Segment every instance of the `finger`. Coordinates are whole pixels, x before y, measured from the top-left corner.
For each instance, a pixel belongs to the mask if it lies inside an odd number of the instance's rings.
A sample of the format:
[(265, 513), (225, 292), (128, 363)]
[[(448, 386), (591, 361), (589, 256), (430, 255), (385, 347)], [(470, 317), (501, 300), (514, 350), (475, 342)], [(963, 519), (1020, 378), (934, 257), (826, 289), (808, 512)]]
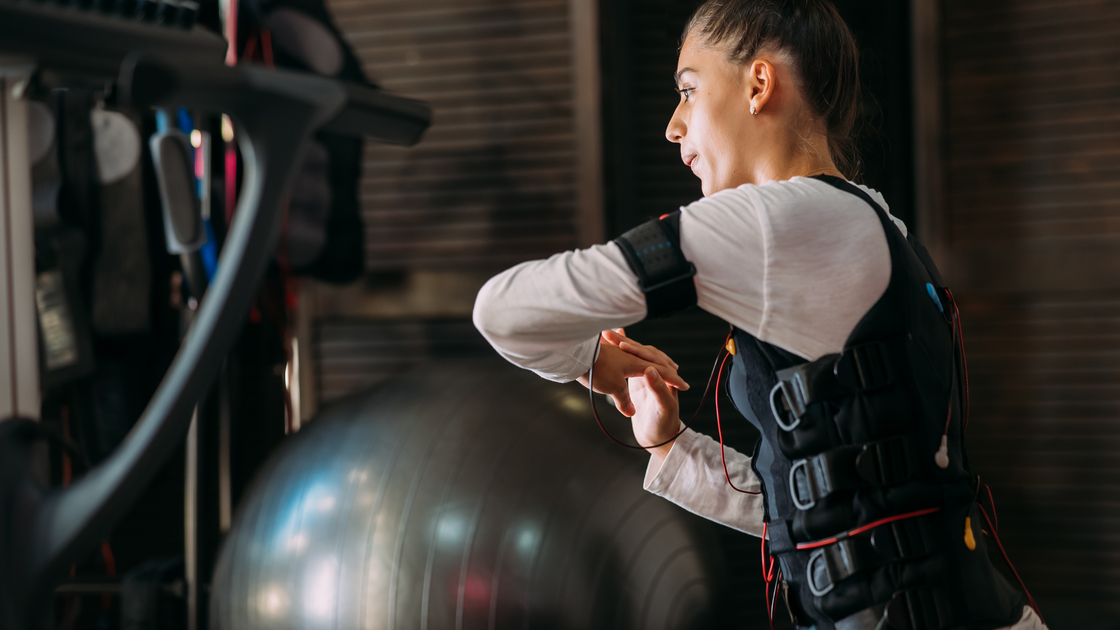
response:
[(613, 330), (604, 330), (601, 334), (602, 340), (608, 344), (617, 346), (626, 338), (619, 335)]
[(656, 370), (663, 381), (667, 384), (681, 391), (687, 391), (690, 387), (687, 382), (677, 374), (676, 370), (654, 363), (651, 367)]
[(618, 351), (623, 353), (622, 359), (630, 359), (620, 366), (620, 376), (624, 378), (638, 377), (643, 375), (647, 367), (652, 365), (669, 385), (683, 391), (687, 390), (691, 387), (677, 374), (676, 370), (668, 366), (647, 361), (619, 349)]
[(623, 389), (610, 395), (615, 401), (615, 405), (619, 412), (627, 417), (631, 417), (637, 412), (631, 400), (628, 389)]
[(619, 348), (653, 363), (659, 363), (679, 369), (679, 365), (675, 362), (665, 353), (653, 346), (647, 346), (628, 340), (620, 343)]
[(668, 406), (676, 402), (676, 398), (673, 392), (662, 378), (655, 368), (650, 366), (644, 374), (644, 379), (647, 386), (657, 397), (663, 406)]

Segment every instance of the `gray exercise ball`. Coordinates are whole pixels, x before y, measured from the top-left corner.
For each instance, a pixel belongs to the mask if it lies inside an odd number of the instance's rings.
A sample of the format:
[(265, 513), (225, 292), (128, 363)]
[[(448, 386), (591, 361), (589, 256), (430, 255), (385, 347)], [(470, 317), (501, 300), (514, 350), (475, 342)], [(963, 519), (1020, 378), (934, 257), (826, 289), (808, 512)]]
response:
[(496, 360), (437, 362), (333, 406), (284, 445), (265, 466), (244, 499), (221, 552), (212, 591), (211, 628), (229, 630), (276, 629), (580, 629), (674, 629), (710, 627), (722, 568), (718, 550), (709, 530), (692, 515), (641, 489), (647, 456), (612, 445), (595, 427), (584, 388), (550, 383)]

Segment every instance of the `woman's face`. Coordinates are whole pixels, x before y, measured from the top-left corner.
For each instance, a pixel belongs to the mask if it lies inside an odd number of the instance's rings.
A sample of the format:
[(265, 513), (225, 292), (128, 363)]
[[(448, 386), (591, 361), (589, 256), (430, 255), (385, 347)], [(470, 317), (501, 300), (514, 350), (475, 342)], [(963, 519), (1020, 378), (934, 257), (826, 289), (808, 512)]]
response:
[(743, 68), (728, 61), (723, 51), (698, 44), (696, 37), (689, 35), (682, 46), (676, 77), (680, 100), (666, 130), (666, 138), (680, 145), (682, 160), (702, 182), (704, 196), (751, 182), (751, 172), (748, 148), (753, 144), (749, 79)]

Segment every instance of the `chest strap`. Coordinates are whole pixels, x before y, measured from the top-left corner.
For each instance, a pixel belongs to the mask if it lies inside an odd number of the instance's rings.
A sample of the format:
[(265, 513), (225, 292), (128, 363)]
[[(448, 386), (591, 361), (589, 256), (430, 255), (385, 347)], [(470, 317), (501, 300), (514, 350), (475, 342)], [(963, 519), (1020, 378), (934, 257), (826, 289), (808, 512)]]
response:
[(816, 596), (821, 596), (831, 591), (837, 583), (857, 573), (880, 567), (892, 562), (915, 559), (931, 554), (939, 548), (937, 533), (941, 515), (925, 515), (892, 522), (856, 536), (843, 539), (818, 548), (810, 556), (806, 570), (809, 589)]
[(920, 471), (917, 455), (918, 451), (911, 436), (899, 436), (874, 442), (839, 447), (812, 457), (796, 460), (790, 469), (789, 482), (792, 502), (800, 510), (808, 510), (815, 506), (816, 502), (834, 492), (869, 487), (883, 487), (901, 484), (917, 477)]
[(784, 431), (791, 431), (796, 428), (809, 405), (825, 399), (863, 392), (883, 387), (894, 383), (896, 371), (893, 359), (895, 340), (870, 342), (846, 348), (841, 354), (827, 355), (816, 360), (791, 367), (775, 372), (778, 382), (770, 394), (771, 409), (778, 424)]
[(693, 278), (696, 273), (695, 266), (686, 259), (681, 251), (679, 234), (680, 210), (635, 227), (614, 240), (624, 255), (630, 268), (639, 277), (639, 285), (647, 300), (647, 319), (659, 318), (695, 305), (698, 299)]

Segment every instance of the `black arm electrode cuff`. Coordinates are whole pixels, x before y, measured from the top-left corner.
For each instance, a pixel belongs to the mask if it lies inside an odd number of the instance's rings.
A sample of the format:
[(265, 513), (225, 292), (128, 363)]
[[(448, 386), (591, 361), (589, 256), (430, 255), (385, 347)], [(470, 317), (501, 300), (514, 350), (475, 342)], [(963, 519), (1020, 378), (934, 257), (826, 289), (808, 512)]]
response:
[(631, 269), (639, 278), (639, 285), (647, 299), (647, 319), (662, 317), (697, 304), (697, 296), (693, 278), (696, 273), (695, 266), (685, 259), (680, 247), (679, 231), (680, 210), (640, 225), (614, 240), (621, 249)]

